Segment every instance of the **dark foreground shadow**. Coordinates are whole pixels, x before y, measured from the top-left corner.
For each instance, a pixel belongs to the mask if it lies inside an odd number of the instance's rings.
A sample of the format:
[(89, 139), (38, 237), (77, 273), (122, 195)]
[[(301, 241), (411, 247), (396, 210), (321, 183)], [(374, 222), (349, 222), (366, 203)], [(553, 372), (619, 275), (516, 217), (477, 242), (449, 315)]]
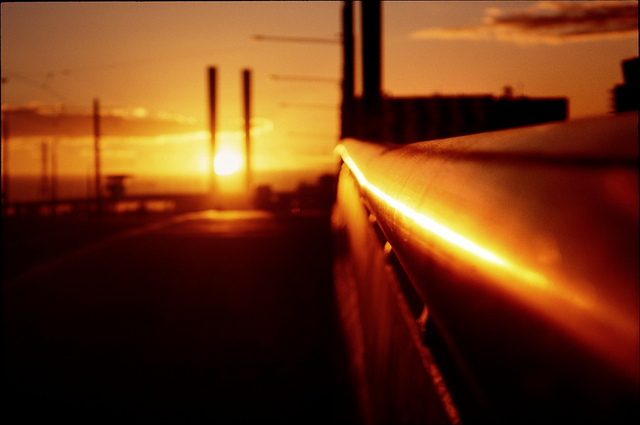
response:
[(352, 423), (357, 421), (335, 306), (332, 279), (331, 235), (328, 215), (301, 217), (277, 217), (259, 214), (254, 217), (195, 216), (86, 247), (9, 280), (3, 289), (3, 418), (45, 418), (87, 422), (129, 420), (149, 422), (241, 422)]

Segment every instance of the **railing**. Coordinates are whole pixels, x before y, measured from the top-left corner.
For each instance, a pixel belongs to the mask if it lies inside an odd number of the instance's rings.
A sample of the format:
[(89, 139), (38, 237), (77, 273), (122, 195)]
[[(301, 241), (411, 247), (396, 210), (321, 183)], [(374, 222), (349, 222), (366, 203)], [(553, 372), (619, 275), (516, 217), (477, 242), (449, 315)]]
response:
[[(338, 253), (337, 284), (355, 291), (358, 316), (352, 353), (362, 364), (361, 377), (367, 394), (369, 422), (450, 422), (467, 421), (518, 422), (559, 420), (614, 421), (627, 417), (638, 418), (639, 375), (638, 204), (638, 113), (533, 126), (405, 145), (370, 143), (347, 139), (336, 148), (344, 163), (340, 176), (334, 226), (345, 244)], [(392, 315), (387, 298), (396, 295), (398, 314)], [(407, 335), (399, 336), (397, 324), (403, 316)]]
[[(211, 208), (211, 197), (207, 194), (195, 194), (163, 194), (129, 195), (114, 197), (105, 197), (102, 202), (102, 213), (138, 212), (142, 213), (154, 211), (159, 212), (183, 212)], [(93, 215), (98, 212), (98, 205), (95, 199), (85, 198), (77, 198), (73, 199), (63, 199), (40, 201), (32, 201), (14, 202), (3, 204), (3, 217), (14, 217), (26, 216), (31, 217), (44, 216), (57, 215), (76, 214)]]

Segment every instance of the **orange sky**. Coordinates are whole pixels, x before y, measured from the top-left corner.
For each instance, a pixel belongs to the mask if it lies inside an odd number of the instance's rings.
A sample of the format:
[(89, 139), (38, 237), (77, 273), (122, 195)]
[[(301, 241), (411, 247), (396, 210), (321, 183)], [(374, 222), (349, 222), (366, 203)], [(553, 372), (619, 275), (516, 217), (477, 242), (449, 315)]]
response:
[[(180, 120), (194, 124), (199, 130), (207, 130), (206, 67), (217, 66), (219, 78), (219, 139), (237, 139), (242, 129), (241, 74), (243, 68), (252, 68), (256, 135), (254, 146), (257, 167), (301, 167), (332, 168), (332, 151), (338, 137), (341, 66), (341, 45), (266, 41), (255, 41), (255, 34), (337, 39), (341, 31), (341, 2), (240, 2), (2, 3), (2, 107), (26, 105), (57, 105), (67, 111), (89, 112), (93, 98), (100, 98), (103, 110), (127, 116)], [(571, 118), (609, 113), (611, 106), (611, 89), (622, 82), (621, 61), (638, 55), (637, 28), (637, 1), (627, 2), (509, 2), (383, 2), (383, 90), (389, 95), (474, 94), (500, 95), (507, 84), (513, 87), (515, 96), (568, 96)], [(323, 77), (328, 81), (292, 81), (280, 77), (290, 75)], [(580, 20), (591, 13), (607, 16), (607, 21)], [(140, 150), (126, 152), (124, 147), (120, 156), (143, 155)], [(203, 143), (198, 140), (190, 148), (202, 149)]]

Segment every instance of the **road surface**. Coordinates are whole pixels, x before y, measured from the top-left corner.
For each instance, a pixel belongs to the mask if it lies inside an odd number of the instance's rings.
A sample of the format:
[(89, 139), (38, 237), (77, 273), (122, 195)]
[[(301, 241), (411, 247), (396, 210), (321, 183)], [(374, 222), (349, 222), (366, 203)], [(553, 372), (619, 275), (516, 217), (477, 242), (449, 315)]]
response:
[(328, 423), (357, 421), (334, 301), (329, 215), (279, 217), (256, 211), (206, 211), (178, 216), (120, 233), (41, 263), (3, 281), (3, 422), (10, 418), (25, 420), (32, 416), (88, 421), (107, 420), (191, 422), (195, 421)]

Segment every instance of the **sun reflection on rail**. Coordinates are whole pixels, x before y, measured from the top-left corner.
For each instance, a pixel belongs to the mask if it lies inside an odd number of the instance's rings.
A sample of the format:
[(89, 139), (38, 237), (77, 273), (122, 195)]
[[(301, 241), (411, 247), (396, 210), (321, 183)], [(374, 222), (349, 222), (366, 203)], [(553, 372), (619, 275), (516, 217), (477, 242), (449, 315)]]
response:
[(436, 221), (388, 195), (382, 190), (368, 181), (350, 156), (343, 145), (336, 146), (336, 152), (340, 155), (351, 170), (362, 187), (366, 188), (371, 193), (391, 207), (412, 220), (422, 228), (445, 241), (471, 254), (477, 258), (499, 267), (533, 286), (543, 289), (548, 289), (549, 283), (546, 277), (533, 271), (517, 266), (494, 253), (480, 246)]

